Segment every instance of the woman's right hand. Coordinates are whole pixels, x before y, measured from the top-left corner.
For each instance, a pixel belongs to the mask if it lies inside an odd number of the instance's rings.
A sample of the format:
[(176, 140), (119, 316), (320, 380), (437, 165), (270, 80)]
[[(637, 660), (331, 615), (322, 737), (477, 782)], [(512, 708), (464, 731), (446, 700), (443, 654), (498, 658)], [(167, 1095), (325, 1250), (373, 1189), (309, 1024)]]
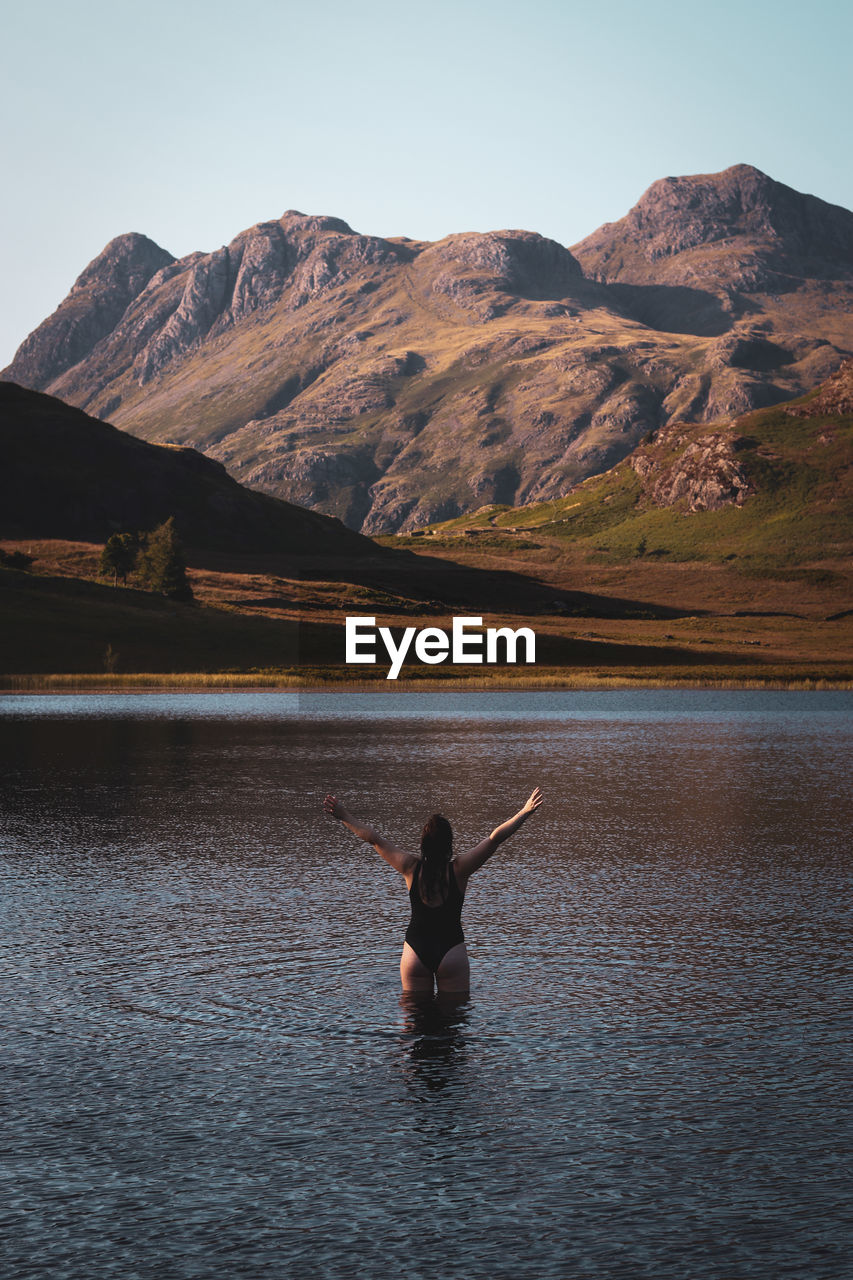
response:
[(532, 813), (543, 803), (543, 797), (540, 789), (536, 787), (522, 808), (522, 812), (527, 813)]

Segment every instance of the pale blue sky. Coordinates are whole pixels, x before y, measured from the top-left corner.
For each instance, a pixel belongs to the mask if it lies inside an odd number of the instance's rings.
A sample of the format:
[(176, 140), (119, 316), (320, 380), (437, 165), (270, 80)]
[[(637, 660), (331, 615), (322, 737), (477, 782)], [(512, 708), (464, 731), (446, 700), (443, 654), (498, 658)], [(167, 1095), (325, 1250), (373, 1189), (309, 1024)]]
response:
[(853, 39), (853, 6), (840, 0), (713, 0), (624, 0), (428, 1), (424, 3), (256, 0), (240, 5), (214, 0), (4, 0), (2, 244), (5, 302), (0, 319), (0, 368), (25, 335), (57, 305), (83, 267), (118, 233), (143, 231), (175, 255), (217, 248), (247, 226), (290, 209), (341, 216), (360, 232), (434, 239), (455, 231), (516, 227), (536, 230), (568, 245), (625, 213), (654, 179), (669, 175), (716, 171), (744, 161), (797, 188), (853, 209), (849, 62)]

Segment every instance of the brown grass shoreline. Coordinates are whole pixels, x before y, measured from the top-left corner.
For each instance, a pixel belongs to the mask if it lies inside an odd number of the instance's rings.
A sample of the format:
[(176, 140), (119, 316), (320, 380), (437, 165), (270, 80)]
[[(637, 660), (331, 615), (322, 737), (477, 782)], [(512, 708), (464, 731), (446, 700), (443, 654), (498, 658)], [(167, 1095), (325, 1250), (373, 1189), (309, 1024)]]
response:
[(783, 672), (734, 676), (723, 673), (663, 673), (623, 672), (616, 674), (581, 670), (571, 673), (552, 671), (510, 679), (495, 677), (438, 677), (360, 680), (348, 679), (337, 672), (205, 673), (67, 673), (0, 675), (0, 694), (88, 693), (117, 694), (127, 692), (165, 693), (241, 691), (344, 692), (511, 692), (654, 689), (763, 690), (853, 690), (853, 678), (821, 674), (805, 675)]

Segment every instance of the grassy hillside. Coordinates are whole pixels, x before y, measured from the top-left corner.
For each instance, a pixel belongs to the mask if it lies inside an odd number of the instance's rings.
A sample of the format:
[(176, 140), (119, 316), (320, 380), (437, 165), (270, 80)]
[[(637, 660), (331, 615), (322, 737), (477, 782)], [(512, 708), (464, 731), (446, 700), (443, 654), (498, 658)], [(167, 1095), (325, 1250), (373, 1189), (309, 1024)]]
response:
[[(518, 508), (491, 506), (469, 517), (434, 525), (425, 535), (433, 540), (459, 537), (508, 550), (519, 539), (546, 539), (567, 544), (594, 563), (621, 562), (653, 557), (670, 562), (695, 561), (732, 565), (746, 574), (780, 573), (787, 579), (831, 575), (832, 570), (815, 568), (815, 562), (848, 559), (853, 550), (853, 414), (818, 413), (807, 417), (796, 415), (787, 406), (758, 411), (732, 423), (684, 425), (650, 437), (632, 456), (603, 475), (587, 480), (561, 500)], [(686, 467), (685, 456), (709, 437), (709, 432), (733, 444), (731, 451), (752, 490), (740, 506), (732, 502), (715, 510), (690, 510), (685, 499), (660, 506), (650, 493), (649, 478)], [(808, 407), (808, 398), (793, 404)]]

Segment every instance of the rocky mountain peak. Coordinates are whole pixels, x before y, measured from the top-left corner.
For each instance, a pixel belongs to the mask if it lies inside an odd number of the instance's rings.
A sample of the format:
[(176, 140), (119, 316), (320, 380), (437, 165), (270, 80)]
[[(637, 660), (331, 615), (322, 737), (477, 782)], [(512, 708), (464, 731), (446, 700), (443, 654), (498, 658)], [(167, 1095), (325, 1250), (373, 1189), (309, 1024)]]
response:
[(356, 234), (346, 221), (337, 217), (306, 215), (296, 210), (287, 210), (280, 220), (280, 224), (287, 232), (315, 234), (326, 231), (349, 235)]
[(72, 287), (71, 293), (88, 290), (93, 287), (103, 290), (110, 289), (127, 295), (129, 300), (138, 295), (153, 275), (163, 267), (175, 261), (174, 257), (142, 233), (130, 232), (118, 236), (111, 240), (83, 271)]
[(486, 233), (464, 233), (452, 235), (422, 251), (419, 256), (419, 268), (426, 273), (434, 272), (432, 292), (446, 295), (463, 308), (483, 311), (483, 318), (493, 318), (504, 306), (491, 300), (480, 303), (481, 295), (491, 295), (496, 291), (533, 299), (560, 299), (571, 293), (583, 278), (582, 268), (570, 251), (558, 243), (535, 233), (519, 230), (506, 230)]
[(114, 238), (82, 272), (57, 310), (27, 337), (3, 377), (30, 386), (44, 386), (91, 353), (99, 341), (114, 330), (130, 304), (138, 297), (157, 273), (174, 262), (174, 257), (146, 236), (138, 233), (128, 233)]
[(467, 268), (489, 274), (516, 288), (551, 288), (563, 279), (572, 280), (582, 275), (581, 268), (569, 250), (558, 243), (536, 233), (522, 230), (504, 230), (485, 233), (462, 233), (449, 236), (437, 244), (432, 251)]
[(61, 306), (27, 338), (2, 376), (35, 389), (50, 386), (93, 352), (100, 340), (111, 332), (134, 348), (134, 374), (143, 386), (209, 335), (214, 336), (258, 311), (283, 301), (287, 310), (294, 311), (358, 274), (389, 264), (409, 261), (413, 254), (406, 246), (356, 233), (344, 220), (334, 217), (305, 215), (292, 209), (277, 220), (259, 223), (236, 236), (228, 245), (209, 253), (192, 253), (178, 261), (142, 234), (131, 233), (114, 238), (81, 274)]
[[(837, 277), (839, 268), (853, 272), (853, 213), (809, 195), (803, 194), (771, 178), (753, 166), (740, 163), (719, 173), (665, 178), (653, 183), (621, 221), (607, 224), (573, 248), (585, 271), (601, 280), (638, 284), (649, 283), (651, 267), (672, 262), (693, 251), (719, 249), (751, 256), (748, 266), (743, 260), (733, 263), (728, 271), (736, 287), (760, 289), (768, 283), (766, 269), (816, 275), (828, 268)], [(696, 272), (685, 264), (684, 269), (669, 267), (668, 283), (694, 283)]]
[[(625, 218), (628, 226), (638, 232), (648, 235), (658, 250), (657, 257), (663, 256), (661, 238), (665, 236), (666, 252), (673, 254), (698, 245), (745, 235), (797, 241), (799, 252), (806, 252), (808, 235), (819, 228), (829, 230), (836, 220), (832, 214), (845, 212), (774, 180), (752, 166), (741, 164), (714, 175), (666, 178), (653, 184)], [(847, 249), (853, 249), (853, 238), (847, 238)]]
[(329, 290), (345, 286), (356, 274), (368, 274), (385, 264), (407, 261), (412, 254), (402, 246), (354, 232), (341, 218), (307, 216), (291, 210), (278, 221), (261, 223), (239, 234), (227, 247), (183, 261), (182, 293), (173, 295), (163, 311), (163, 322), (151, 332), (146, 317), (130, 317), (146, 335), (145, 345), (136, 357), (135, 370), (143, 386), (210, 335), (215, 338), (256, 312), (278, 305), (290, 313), (325, 295)]

